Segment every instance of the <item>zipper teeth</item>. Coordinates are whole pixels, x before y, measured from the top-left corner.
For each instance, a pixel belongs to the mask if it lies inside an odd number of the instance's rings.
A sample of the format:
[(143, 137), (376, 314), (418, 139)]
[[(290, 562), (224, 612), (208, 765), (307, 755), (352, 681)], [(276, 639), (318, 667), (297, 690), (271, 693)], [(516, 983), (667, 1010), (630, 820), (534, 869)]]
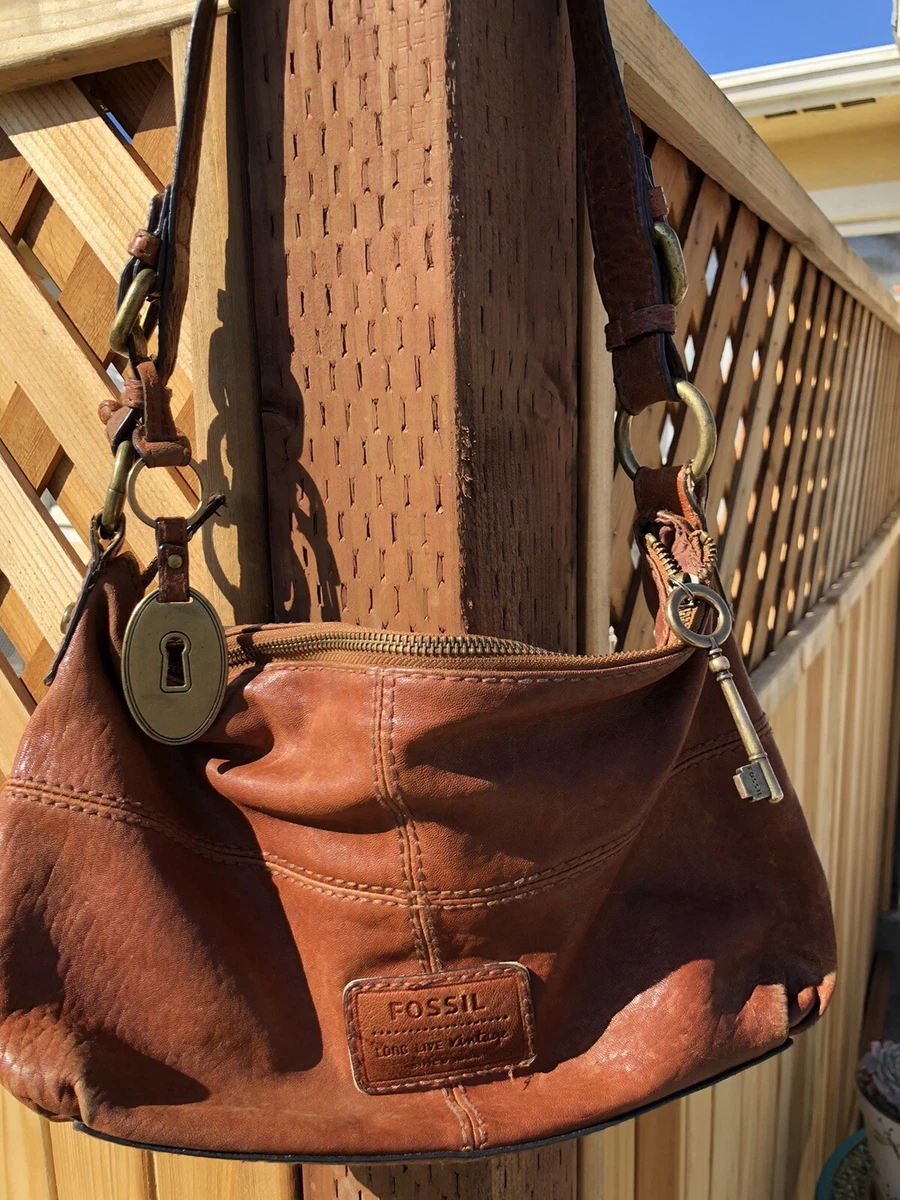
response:
[(683, 574), (683, 569), (671, 553), (654, 534), (647, 532), (645, 536), (646, 545), (665, 569), (670, 579)]
[(348, 631), (297, 635), (263, 642), (239, 645), (229, 650), (229, 665), (234, 666), (248, 664), (262, 659), (329, 652), (392, 653), (424, 658), (513, 657), (548, 656), (553, 653), (528, 644), (481, 635), (448, 635), (357, 632)]
[[(646, 532), (645, 537), (646, 545), (665, 569), (670, 578), (683, 575), (684, 570), (672, 554), (652, 532)], [(701, 579), (716, 571), (718, 558), (718, 546), (713, 538), (706, 534), (701, 540), (705, 557)]]

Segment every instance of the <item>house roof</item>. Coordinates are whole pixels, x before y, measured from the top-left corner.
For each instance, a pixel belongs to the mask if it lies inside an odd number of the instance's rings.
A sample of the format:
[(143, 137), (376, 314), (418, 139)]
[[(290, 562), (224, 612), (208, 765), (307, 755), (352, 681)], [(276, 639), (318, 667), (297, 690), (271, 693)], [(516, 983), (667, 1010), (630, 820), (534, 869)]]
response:
[(892, 44), (863, 50), (846, 52), (721, 73), (712, 77), (745, 117), (764, 116), (866, 103), (880, 96), (900, 92), (900, 46)]

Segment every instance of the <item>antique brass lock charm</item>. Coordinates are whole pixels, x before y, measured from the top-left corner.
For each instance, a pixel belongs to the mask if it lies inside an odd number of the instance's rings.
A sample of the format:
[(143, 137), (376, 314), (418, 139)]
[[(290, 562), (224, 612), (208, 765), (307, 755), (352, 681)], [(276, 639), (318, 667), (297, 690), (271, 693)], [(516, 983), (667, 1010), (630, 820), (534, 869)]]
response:
[[(136, 723), (150, 737), (166, 744), (182, 744), (198, 738), (211, 725), (220, 708), (227, 679), (228, 661), (223, 628), (215, 610), (206, 598), (188, 585), (188, 524), (185, 518), (149, 518), (136, 499), (135, 481), (144, 464), (139, 460), (129, 471), (125, 491), (136, 515), (156, 530), (160, 587), (137, 604), (127, 624), (122, 646), (121, 673), (125, 700)], [(197, 518), (204, 505), (204, 487), (195, 463), (191, 464), (201, 483), (201, 501), (191, 519)]]
[(224, 634), (217, 614), (201, 594), (191, 589), (187, 602), (162, 603), (158, 590), (145, 597), (133, 612), (126, 628), (122, 650), (122, 679), (125, 698), (135, 722), (151, 739), (170, 744), (181, 744), (199, 737), (210, 725), (218, 713), (224, 692), (228, 665)]

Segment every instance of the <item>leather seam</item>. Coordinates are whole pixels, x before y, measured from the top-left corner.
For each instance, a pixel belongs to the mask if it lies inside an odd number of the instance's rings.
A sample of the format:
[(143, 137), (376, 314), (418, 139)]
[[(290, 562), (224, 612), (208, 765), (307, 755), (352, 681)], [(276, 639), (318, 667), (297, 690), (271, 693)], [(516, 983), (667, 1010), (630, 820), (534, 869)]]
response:
[(401, 870), (405, 885), (404, 903), (407, 909), (417, 959), (423, 971), (427, 970), (428, 958), (427, 949), (423, 942), (415, 911), (415, 898), (408, 857), (408, 841), (405, 830), (405, 822), (392, 803), (388, 781), (382, 741), (382, 729), (386, 712), (386, 703), (383, 676), (375, 675), (373, 691), (373, 712), (372, 733), (374, 786), (377, 800), (389, 813), (397, 831)]
[(392, 677), (390, 683), (389, 715), (387, 736), (386, 759), (387, 777), (392, 799), (403, 817), (410, 844), (410, 861), (417, 904), (422, 914), (422, 931), (429, 957), (430, 971), (441, 971), (443, 967), (437, 943), (437, 937), (433, 922), (422, 855), (421, 845), (413, 817), (402, 792), (393, 744), (396, 688), (396, 678)]
[[(406, 900), (406, 890), (383, 885), (362, 883), (320, 873), (303, 867), (269, 851), (247, 849), (240, 846), (197, 837), (167, 818), (138, 812), (133, 814), (137, 819), (144, 819), (161, 832), (170, 831), (175, 840), (182, 841), (188, 838), (193, 845), (212, 851), (222, 851), (230, 855), (244, 855), (254, 861), (261, 856), (267, 861), (282, 866), (312, 881), (335, 886), (335, 890), (358, 890), (396, 897), (398, 903)], [(33, 777), (9, 777), (6, 787), (11, 794), (15, 785), (19, 785), (22, 792), (31, 790), (65, 799), (70, 796), (84, 798), (90, 801), (100, 801), (126, 812), (144, 808), (140, 801), (93, 790), (85, 790)]]
[(723, 756), (731, 750), (741, 748), (743, 744), (739, 735), (735, 734), (722, 739), (711, 745), (700, 753), (693, 753), (689, 756), (677, 761), (670, 774), (669, 779), (702, 762)]
[(471, 1117), (463, 1107), (456, 1095), (457, 1088), (449, 1087), (441, 1089), (445, 1102), (456, 1117), (460, 1128), (463, 1150), (475, 1150), (474, 1129)]
[[(253, 852), (219, 843), (205, 842), (168, 821), (133, 812), (120, 801), (116, 806), (96, 798), (81, 806), (46, 789), (13, 787), (10, 779), (6, 795), (46, 806), (148, 828), (203, 857), (240, 866), (260, 867), (298, 885), (334, 898), (392, 905), (408, 905), (409, 897), (405, 892), (376, 885), (346, 882), (340, 887), (326, 886), (335, 877), (320, 876), (266, 851)], [(636, 825), (626, 833), (586, 854), (524, 879), (522, 886), (515, 881), (464, 892), (430, 892), (428, 898), (432, 904), (445, 909), (490, 907), (551, 890), (588, 871), (627, 847), (639, 835), (642, 825)], [(509, 893), (498, 900), (484, 901), (476, 897), (494, 895), (501, 891)], [(360, 896), (345, 894), (349, 891), (358, 892)], [(312, 879), (326, 885), (317, 887)]]
[(21, 791), (13, 791), (7, 795), (51, 808), (57, 808), (122, 824), (135, 825), (147, 828), (179, 844), (187, 851), (201, 857), (228, 865), (266, 870), (273, 875), (295, 885), (331, 898), (355, 902), (389, 906), (398, 906), (404, 904), (403, 898), (381, 899), (376, 897), (357, 894), (352, 895), (332, 889), (314, 885), (281, 868), (270, 865), (262, 858), (252, 858), (239, 852), (231, 853), (210, 851), (189, 837), (180, 837), (145, 817), (133, 813), (104, 811), (104, 806), (95, 802), (92, 806), (79, 805), (60, 799), (34, 795)]
[(477, 1107), (470, 1097), (464, 1084), (460, 1083), (456, 1087), (455, 1092), (467, 1109), (471, 1110), (470, 1119), (474, 1121), (476, 1133), (477, 1149), (484, 1149), (488, 1143), (487, 1130), (483, 1119)]
[[(341, 671), (349, 674), (368, 675), (375, 673), (392, 674), (396, 679), (405, 681), (432, 680), (444, 683), (461, 683), (527, 685), (560, 681), (594, 683), (613, 672), (629, 671), (634, 674), (658, 669), (661, 661), (684, 655), (685, 661), (695, 650), (680, 645), (661, 650), (658, 658), (649, 662), (623, 663), (593, 668), (548, 670), (540, 674), (532, 673), (524, 675), (498, 672), (478, 675), (469, 672), (449, 674), (442, 672), (392, 666), (370, 666), (366, 668), (355, 668), (336, 663), (323, 665), (284, 661), (266, 663), (256, 674), (270, 674), (282, 671), (303, 671), (310, 672)], [(257, 662), (231, 669), (241, 672), (260, 666)], [(231, 683), (236, 682), (238, 676), (233, 676)]]

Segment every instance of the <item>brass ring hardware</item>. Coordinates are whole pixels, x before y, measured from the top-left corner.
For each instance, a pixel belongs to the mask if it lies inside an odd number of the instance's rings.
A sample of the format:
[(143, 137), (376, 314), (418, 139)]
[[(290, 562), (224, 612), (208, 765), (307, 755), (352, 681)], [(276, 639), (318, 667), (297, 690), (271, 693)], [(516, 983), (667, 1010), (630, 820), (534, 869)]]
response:
[(682, 247), (679, 238), (667, 221), (659, 220), (653, 224), (654, 239), (666, 264), (668, 272), (669, 302), (677, 307), (685, 297), (688, 287), (688, 275)]
[[(155, 527), (155, 520), (149, 516), (139, 503), (136, 496), (136, 481), (141, 471), (146, 465), (143, 459), (139, 458), (134, 463), (127, 475), (126, 491), (128, 500), (132, 510), (139, 520), (151, 527)], [(196, 476), (200, 487), (199, 499), (196, 507), (186, 519), (188, 523), (194, 521), (203, 513), (207, 506), (208, 500), (206, 485), (198, 464), (192, 459), (188, 465)]]
[(157, 282), (157, 273), (151, 269), (147, 268), (138, 272), (128, 289), (124, 299), (117, 312), (109, 332), (109, 343), (112, 350), (119, 354), (127, 354), (127, 344), (137, 322), (143, 307)]
[[(669, 626), (682, 642), (695, 647), (713, 651), (722, 645), (731, 634), (733, 623), (731, 611), (725, 600), (717, 593), (702, 585), (686, 581), (676, 580), (668, 597), (665, 608), (666, 620)], [(699, 633), (689, 628), (682, 618), (680, 610), (686, 600), (704, 602), (714, 609), (718, 617), (718, 623), (714, 631), (709, 634)]]
[(133, 465), (136, 452), (131, 441), (127, 439), (121, 442), (116, 451), (112, 475), (108, 486), (99, 524), (99, 531), (102, 537), (109, 538), (113, 536), (120, 526), (126, 497), (126, 487), (128, 475)]
[[(695, 480), (701, 480), (708, 472), (716, 454), (717, 436), (715, 420), (703, 393), (687, 380), (676, 380), (675, 389), (679, 399), (692, 413), (698, 422), (699, 442), (697, 452), (691, 463), (691, 471)], [(629, 478), (634, 479), (641, 465), (636, 459), (631, 444), (632, 415), (624, 410), (619, 410), (615, 424), (615, 446), (618, 459)]]

